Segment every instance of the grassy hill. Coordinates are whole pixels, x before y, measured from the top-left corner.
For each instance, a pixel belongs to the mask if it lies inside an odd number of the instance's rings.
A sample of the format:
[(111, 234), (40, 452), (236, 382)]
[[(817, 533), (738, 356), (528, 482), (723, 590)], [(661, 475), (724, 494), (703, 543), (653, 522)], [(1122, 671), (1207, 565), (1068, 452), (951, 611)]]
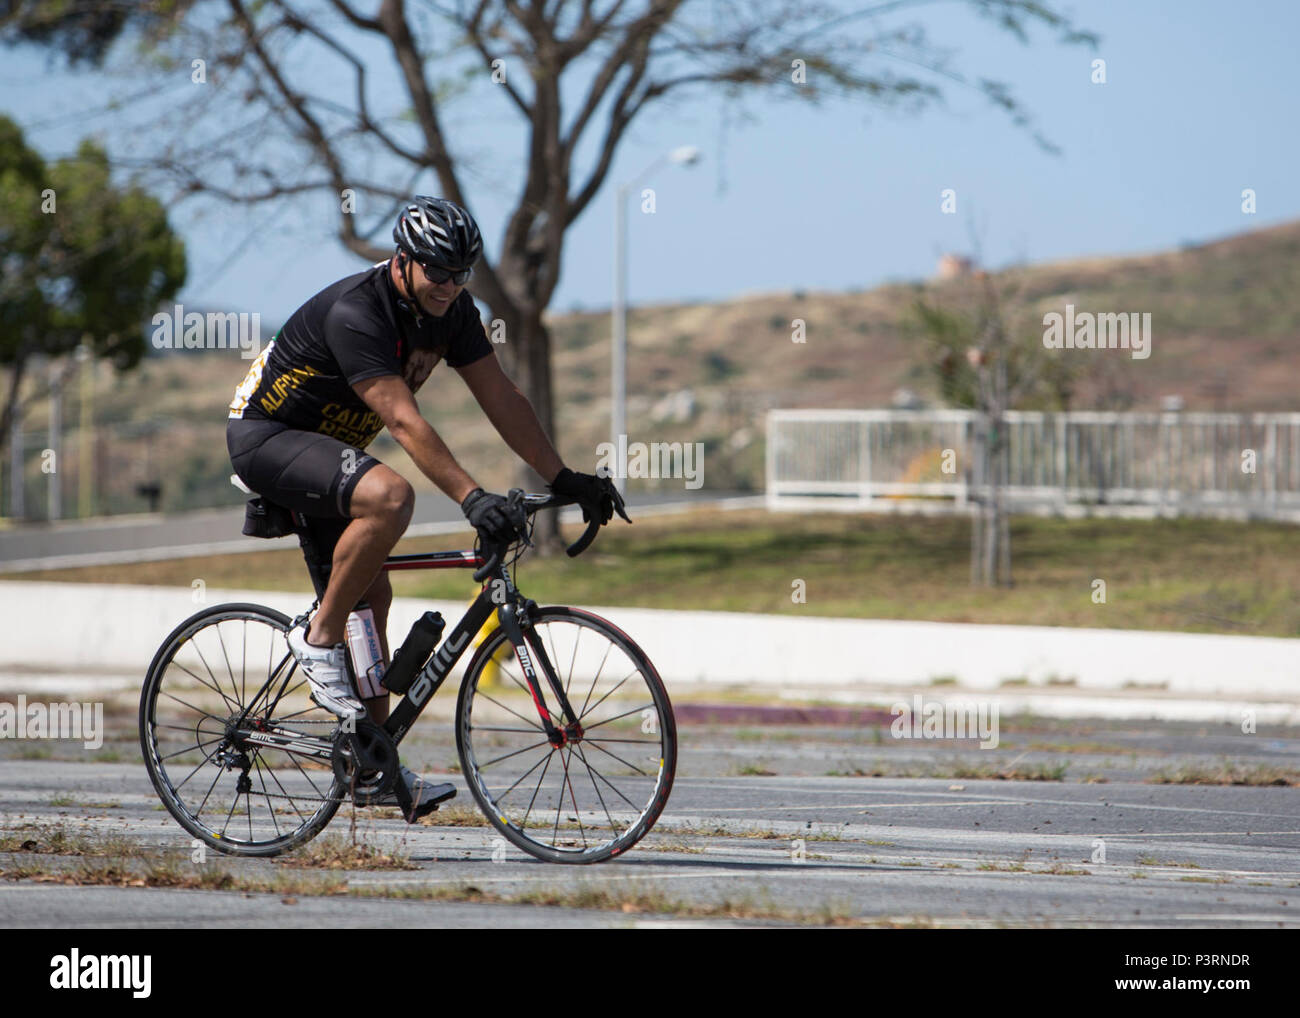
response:
[[(960, 283), (930, 281), (845, 293), (797, 292), (760, 294), (712, 304), (670, 304), (635, 308), (628, 317), (629, 431), (632, 440), (705, 443), (704, 487), (762, 489), (764, 411), (774, 407), (882, 407), (904, 386), (934, 403), (936, 388), (904, 323), (916, 298), (952, 299)], [(1154, 340), (1151, 359), (1135, 362), (1119, 351), (1073, 355), (1093, 358), (1076, 390), (1072, 407), (1126, 406), (1153, 410), (1163, 395), (1179, 393), (1188, 409), (1297, 410), (1294, 382), (1300, 363), (1300, 223), (1291, 223), (1181, 250), (1134, 257), (1077, 260), (1015, 269), (1022, 300), (1035, 315), (1072, 303), (1080, 310), (1152, 312)], [(95, 418), (103, 433), (97, 449), (101, 513), (143, 510), (133, 486), (145, 480), (162, 480), (164, 510), (236, 503), (224, 442), (225, 406), (248, 365), (238, 351), (206, 353), (171, 351), (148, 359), (138, 371), (117, 377), (103, 364), (96, 369)], [(552, 315), (561, 455), (578, 469), (595, 465), (597, 443), (608, 439), (610, 316), (603, 311)], [(421, 392), (420, 405), (464, 465), (485, 484), (500, 488), (512, 483), (512, 459), (453, 372), (442, 366)], [(65, 407), (64, 479), (66, 515), (76, 512), (77, 400), (73, 391)], [(372, 449), (424, 491), (433, 490), (386, 435)], [(32, 460), (28, 503), (43, 512), (38, 464)], [(26, 417), (29, 434), (43, 430), (49, 411), (38, 401)], [(806, 322), (806, 343), (791, 342), (793, 319)], [(690, 390), (675, 408), (667, 396)]]

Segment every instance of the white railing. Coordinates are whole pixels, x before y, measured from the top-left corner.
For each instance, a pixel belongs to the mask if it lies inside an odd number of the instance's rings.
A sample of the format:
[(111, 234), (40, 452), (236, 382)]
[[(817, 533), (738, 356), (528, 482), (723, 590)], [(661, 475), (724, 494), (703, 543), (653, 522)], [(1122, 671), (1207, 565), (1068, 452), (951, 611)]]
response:
[[(1016, 511), (1152, 515), (1214, 515), (1300, 519), (1300, 413), (1067, 412), (1061, 413), (1016, 411), (1005, 414), (1006, 441), (1004, 499)], [(772, 509), (812, 506), (855, 510), (962, 511), (986, 495), (988, 428), (976, 412), (965, 410), (773, 410), (767, 416), (767, 501)]]

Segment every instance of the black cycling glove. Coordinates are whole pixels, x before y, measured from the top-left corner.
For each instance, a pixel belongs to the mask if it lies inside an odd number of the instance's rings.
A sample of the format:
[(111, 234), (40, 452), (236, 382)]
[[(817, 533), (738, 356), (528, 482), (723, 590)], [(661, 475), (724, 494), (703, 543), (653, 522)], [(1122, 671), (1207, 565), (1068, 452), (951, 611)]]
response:
[(511, 509), (503, 496), (486, 492), (481, 488), (475, 488), (461, 504), (462, 511), (485, 544), (505, 545), (517, 540), (521, 533), (525, 522), (522, 508)]
[(615, 511), (627, 522), (631, 522), (625, 511), (624, 500), (610, 478), (572, 472), (568, 467), (562, 469), (549, 486), (553, 494), (574, 499), (580, 506), (584, 522), (589, 522), (593, 515), (600, 519), (602, 525), (608, 523)]

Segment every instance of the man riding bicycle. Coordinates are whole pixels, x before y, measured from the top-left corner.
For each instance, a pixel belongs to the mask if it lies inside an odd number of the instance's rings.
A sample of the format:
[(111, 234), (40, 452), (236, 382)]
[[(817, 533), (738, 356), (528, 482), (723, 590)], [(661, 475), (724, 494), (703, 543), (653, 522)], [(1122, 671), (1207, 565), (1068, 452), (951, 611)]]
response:
[[(553, 493), (576, 500), (585, 515), (607, 523), (616, 509), (626, 520), (621, 497), (608, 479), (566, 469), (526, 398), (502, 371), (465, 284), (483, 248), (479, 229), (467, 211), (446, 199), (417, 196), (399, 214), (393, 233), (397, 251), (391, 259), (326, 287), (298, 309), (253, 364), (230, 405), (226, 442), (235, 472), (251, 491), (308, 517), (319, 556), (331, 563), (318, 610), (308, 625), (291, 629), (287, 644), (307, 677), (314, 702), (344, 719), (367, 712), (377, 724), (388, 718), (388, 692), (371, 688), (363, 702), (349, 679), (343, 642), (349, 613), (362, 601), (372, 609), (385, 664), (389, 656), (385, 626), (393, 591), (382, 565), (411, 520), (415, 492), (404, 478), (363, 451), (384, 427), (437, 488), (457, 502), (484, 545), (503, 545), (517, 538), (520, 524), (501, 495), (485, 492), (457, 462), (435, 430), (422, 416), (413, 397), (442, 358), (460, 375), (506, 444), (545, 479)], [(429, 785), (403, 767), (401, 776), (416, 802), (436, 802), (455, 794), (452, 785)], [(393, 794), (376, 804), (397, 804)]]

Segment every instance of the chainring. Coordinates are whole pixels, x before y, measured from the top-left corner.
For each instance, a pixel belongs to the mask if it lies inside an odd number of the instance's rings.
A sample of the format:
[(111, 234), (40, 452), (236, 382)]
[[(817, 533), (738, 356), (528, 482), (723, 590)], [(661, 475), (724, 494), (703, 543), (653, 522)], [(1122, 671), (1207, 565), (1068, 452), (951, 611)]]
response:
[(385, 794), (392, 789), (399, 767), (397, 747), (387, 730), (369, 719), (357, 719), (354, 731), (339, 730), (335, 736), (331, 756), (331, 762), (335, 776), (351, 791), (357, 801)]

